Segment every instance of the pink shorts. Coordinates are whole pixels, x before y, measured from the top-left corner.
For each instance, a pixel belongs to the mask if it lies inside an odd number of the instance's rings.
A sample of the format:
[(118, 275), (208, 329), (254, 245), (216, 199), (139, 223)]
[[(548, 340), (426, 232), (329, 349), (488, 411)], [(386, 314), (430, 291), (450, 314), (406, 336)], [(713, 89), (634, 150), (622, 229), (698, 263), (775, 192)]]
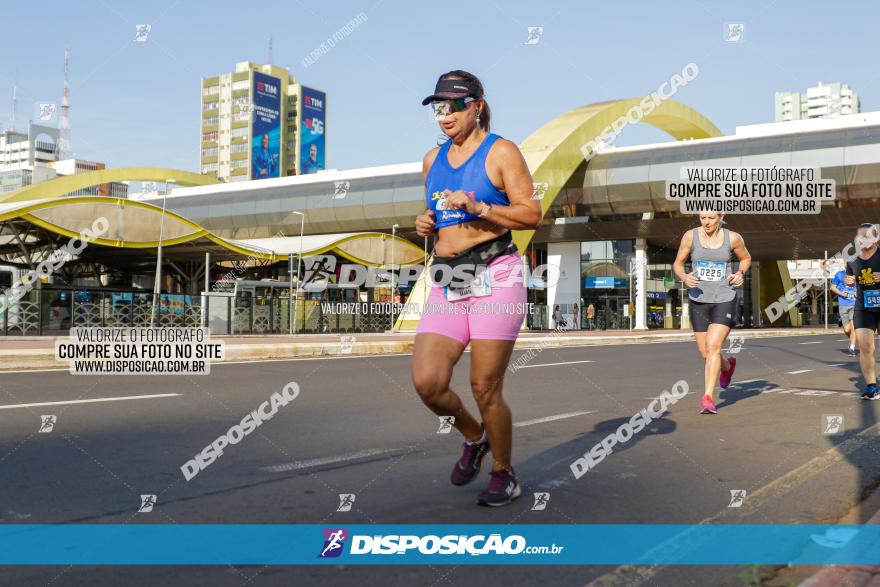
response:
[(489, 265), (489, 281), (492, 291), (488, 296), (472, 297), (450, 302), (446, 298), (442, 287), (431, 287), (427, 301), (422, 309), (422, 314), (416, 333), (431, 333), (443, 335), (458, 341), (465, 347), (471, 339), (486, 340), (516, 340), (527, 310), (526, 301), (525, 273), (520, 256), (515, 253), (509, 253), (493, 260)]

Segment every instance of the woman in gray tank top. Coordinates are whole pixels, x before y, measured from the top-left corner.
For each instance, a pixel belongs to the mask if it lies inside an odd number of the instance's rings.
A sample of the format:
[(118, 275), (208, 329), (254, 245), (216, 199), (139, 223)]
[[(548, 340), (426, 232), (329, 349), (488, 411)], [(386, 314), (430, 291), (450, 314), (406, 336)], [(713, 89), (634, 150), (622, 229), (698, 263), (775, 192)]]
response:
[[(690, 316), (698, 349), (705, 362), (705, 390), (701, 403), (701, 413), (715, 414), (714, 392), (717, 381), (723, 389), (729, 387), (736, 365), (736, 357), (722, 357), (721, 349), (739, 313), (736, 289), (743, 285), (745, 272), (749, 269), (751, 257), (740, 234), (722, 228), (724, 214), (702, 213), (700, 217), (700, 227), (687, 231), (682, 238), (679, 250), (673, 268), (676, 275), (688, 288)], [(685, 272), (685, 264), (690, 258), (691, 272)], [(738, 263), (738, 270), (733, 271), (734, 258)]]

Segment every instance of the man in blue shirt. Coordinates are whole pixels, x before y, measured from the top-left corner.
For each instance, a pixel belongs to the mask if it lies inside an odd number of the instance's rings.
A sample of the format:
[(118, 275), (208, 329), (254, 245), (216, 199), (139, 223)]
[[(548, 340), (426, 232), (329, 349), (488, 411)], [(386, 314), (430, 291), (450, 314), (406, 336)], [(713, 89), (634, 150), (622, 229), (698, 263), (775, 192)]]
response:
[(261, 149), (257, 150), (253, 153), (253, 166), (255, 178), (276, 177), (278, 172), (278, 157), (276, 153), (271, 153), (269, 149), (270, 141), (268, 133), (263, 133), (261, 140)]
[(318, 161), (318, 149), (316, 144), (312, 143), (309, 147), (309, 158), (304, 162), (302, 172), (304, 174), (308, 174), (315, 173), (321, 170), (322, 168)]
[(852, 357), (856, 356), (856, 333), (853, 327), (853, 321), (856, 293), (856, 286), (847, 286), (844, 281), (846, 274), (846, 270), (840, 270), (835, 275), (832, 281), (831, 288), (832, 292), (838, 296), (838, 300), (840, 321), (843, 327), (844, 333), (849, 337), (850, 342), (848, 355)]

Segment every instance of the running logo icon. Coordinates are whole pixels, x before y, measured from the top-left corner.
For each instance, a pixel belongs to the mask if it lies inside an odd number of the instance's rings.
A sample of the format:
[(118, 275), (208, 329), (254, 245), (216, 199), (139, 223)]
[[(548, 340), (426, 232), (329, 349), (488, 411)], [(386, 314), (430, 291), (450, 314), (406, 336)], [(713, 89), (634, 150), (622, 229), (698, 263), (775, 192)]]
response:
[(336, 512), (348, 512), (352, 510), (353, 504), (355, 500), (355, 494), (339, 494), (340, 502)]
[(439, 434), (446, 434), (450, 433), (455, 421), (455, 416), (439, 416), (440, 425), (436, 433)]
[(134, 41), (142, 43), (147, 41), (149, 35), (151, 31), (151, 24), (136, 24), (136, 35)]
[(527, 29), (527, 39), (524, 44), (529, 45), (533, 45), (538, 44), (543, 34), (544, 30), (544, 26), (528, 26)]
[(319, 554), (319, 558), (333, 558), (338, 557), (343, 553), (345, 540), (349, 537), (347, 531), (343, 529), (323, 529), (324, 537), (323, 548)]
[(154, 494), (141, 494), (141, 504), (138, 510), (138, 513), (147, 513), (152, 512), (154, 507), (156, 503), (157, 496)]
[(142, 182), (142, 191), (141, 196), (158, 196), (158, 184), (155, 182)]
[(843, 417), (842, 415), (822, 415), (822, 431), (823, 435), (837, 435), (842, 434), (844, 430)]
[(350, 181), (334, 181), (335, 191), (333, 199), (343, 199), (347, 196), (347, 192), (350, 188)]
[(822, 118), (838, 118), (841, 114), (842, 107), (840, 102), (832, 102), (828, 109), (828, 112)]
[(355, 340), (355, 336), (340, 336), (340, 354), (351, 354)]
[(643, 257), (635, 257), (630, 259), (630, 274), (634, 276), (638, 276), (647, 266), (647, 258)]
[(39, 103), (38, 108), (39, 108), (39, 112), (38, 116), (41, 121), (53, 121), (57, 110), (56, 103)]
[(549, 187), (548, 182), (533, 182), (533, 193), (531, 199), (539, 201), (543, 199)]
[[(317, 255), (310, 258), (310, 263), (304, 272), (303, 283), (303, 288), (309, 291), (324, 291), (327, 287), (331, 275), (335, 275), (337, 262), (336, 258), (330, 255)], [(291, 268), (295, 271), (297, 269)]]
[(734, 336), (729, 339), (730, 344), (727, 352), (730, 354), (738, 354), (744, 345), (744, 340), (745, 340), (743, 336)]
[(730, 490), (731, 497), (730, 502), (728, 506), (730, 508), (737, 508), (741, 507), (746, 496), (746, 490)]
[(54, 415), (42, 415), (40, 428), (38, 429), (38, 433), (50, 433), (53, 429), (58, 417)]
[(731, 43), (739, 43), (744, 42), (745, 32), (745, 23), (725, 23), (724, 38), (725, 41)]
[(549, 492), (534, 492), (534, 503), (530, 511), (541, 511), (545, 510), (548, 504), (550, 496)]

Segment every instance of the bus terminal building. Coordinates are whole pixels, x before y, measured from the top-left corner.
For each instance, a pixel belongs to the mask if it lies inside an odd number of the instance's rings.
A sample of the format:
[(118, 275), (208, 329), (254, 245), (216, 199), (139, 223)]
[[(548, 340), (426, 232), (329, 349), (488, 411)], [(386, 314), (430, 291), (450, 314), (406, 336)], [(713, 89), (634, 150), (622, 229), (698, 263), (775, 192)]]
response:
[[(409, 290), (384, 282), (370, 292), (330, 287), (318, 296), (299, 291), (300, 309), (289, 308), (289, 292), (217, 286), (231, 275), (243, 283), (289, 284), (293, 262), (320, 254), (387, 270), (424, 262), (430, 255), (431, 241), (415, 235), (414, 218), (425, 210), (421, 162), (411, 163), (230, 183), (184, 172), (149, 169), (106, 170), (56, 179), (17, 190), (0, 197), (1, 249), (6, 264), (24, 270), (35, 262), (24, 251), (45, 251), (100, 215), (110, 220), (112, 236), (91, 243), (80, 259), (72, 260), (65, 281), (52, 279), (45, 291), (69, 288), (63, 301), (34, 300), (39, 320), (69, 304), (69, 325), (94, 324), (96, 314), (108, 326), (106, 315), (141, 293), (151, 293), (159, 242), (164, 243), (162, 290), (166, 296), (188, 296), (179, 305), (194, 318), (218, 312), (204, 307), (217, 301), (206, 293), (224, 294), (227, 332), (286, 332), (294, 309), (296, 331), (335, 332), (415, 328), (418, 315), (376, 317), (368, 324), (354, 318), (322, 315), (321, 301), (418, 301), (423, 295), (423, 281)], [(748, 328), (771, 325), (765, 309), (794, 285), (793, 279), (813, 270), (815, 261), (841, 251), (852, 240), (857, 224), (876, 221), (880, 207), (880, 113), (863, 113), (831, 118), (737, 127), (735, 135), (725, 136), (704, 116), (669, 99), (641, 120), (671, 134), (673, 142), (602, 150), (586, 158), (582, 149), (639, 100), (593, 103), (561, 115), (534, 132), (520, 146), (534, 179), (545, 219), (537, 231), (515, 231), (514, 238), (528, 266), (550, 265), (547, 281), (530, 280), (528, 298), (537, 312), (528, 316), (524, 328), (545, 329), (557, 326), (550, 318), (557, 306), (568, 327), (587, 328), (586, 307), (595, 308), (595, 327), (611, 329), (688, 328), (686, 291), (673, 275), (672, 266), (683, 232), (698, 225), (694, 215), (681, 214), (678, 203), (666, 200), (666, 182), (680, 179), (683, 167), (811, 168), (835, 182), (836, 198), (822, 203), (820, 214), (728, 214), (727, 227), (742, 234), (754, 262), (740, 294), (738, 323)], [(89, 181), (104, 183), (121, 180), (175, 181), (179, 186), (168, 194), (137, 202), (113, 198), (81, 198), (65, 196)], [(776, 326), (815, 324), (824, 311), (824, 296), (814, 291), (772, 323)], [(91, 292), (114, 289), (118, 297), (96, 304)], [(92, 322), (83, 322), (79, 303), (88, 303)], [(132, 300), (128, 320), (137, 313)]]

